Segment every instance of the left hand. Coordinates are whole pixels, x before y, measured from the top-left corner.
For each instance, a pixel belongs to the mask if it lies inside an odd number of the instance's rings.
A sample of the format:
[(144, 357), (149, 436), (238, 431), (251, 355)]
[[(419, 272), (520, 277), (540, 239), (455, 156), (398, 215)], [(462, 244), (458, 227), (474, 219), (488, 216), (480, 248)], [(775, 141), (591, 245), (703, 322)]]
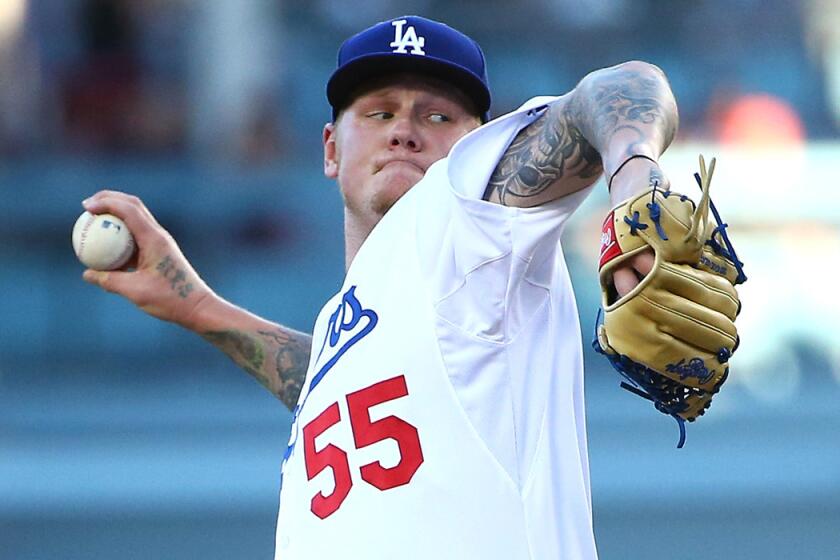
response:
[(633, 290), (652, 269), (654, 264), (654, 252), (650, 247), (643, 251), (626, 260), (626, 261), (617, 266), (613, 272), (613, 281), (619, 298), (624, 296)]

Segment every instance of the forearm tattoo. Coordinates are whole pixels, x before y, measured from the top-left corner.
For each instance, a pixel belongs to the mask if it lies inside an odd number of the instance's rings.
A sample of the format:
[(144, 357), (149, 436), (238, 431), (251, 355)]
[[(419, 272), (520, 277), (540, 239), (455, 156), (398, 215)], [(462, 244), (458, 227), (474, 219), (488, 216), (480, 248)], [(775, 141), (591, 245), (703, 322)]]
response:
[(663, 150), (673, 139), (677, 127), (676, 105), (664, 74), (650, 65), (643, 71), (621, 65), (595, 72), (587, 76), (569, 97), (551, 105), (542, 116), (519, 132), (492, 174), (484, 198), (488, 200), (497, 200), (504, 205), (521, 204), (523, 198), (532, 198), (535, 205), (557, 197), (547, 191), (565, 179), (576, 179), (579, 189), (603, 172), (602, 154), (612, 139), (619, 131), (629, 138), (622, 153), (626, 156), (638, 153), (642, 144), (660, 144)]
[(657, 68), (650, 66), (643, 72), (619, 66), (604, 70), (587, 84), (587, 94), (574, 97), (568, 105), (571, 118), (584, 136), (597, 146), (605, 147), (618, 132), (630, 133), (637, 140), (628, 142), (624, 152), (617, 155), (620, 160), (638, 153), (640, 144), (657, 144), (660, 151), (664, 150), (672, 141), (676, 133), (678, 120), (676, 104), (664, 74)]
[(271, 331), (263, 330), (252, 333), (234, 330), (205, 332), (202, 336), (226, 354), (238, 365), (279, 398), (289, 410), (293, 410), (297, 403), (305, 378), (308, 366), (311, 343), (311, 336), (281, 328), (277, 328)]

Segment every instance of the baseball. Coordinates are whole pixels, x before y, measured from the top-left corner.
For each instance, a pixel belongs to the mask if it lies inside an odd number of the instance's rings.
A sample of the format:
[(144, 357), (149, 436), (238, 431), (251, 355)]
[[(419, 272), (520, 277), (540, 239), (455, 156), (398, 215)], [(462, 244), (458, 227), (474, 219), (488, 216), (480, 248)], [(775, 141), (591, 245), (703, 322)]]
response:
[(119, 218), (110, 214), (103, 214), (95, 215), (86, 211), (76, 220), (72, 234), (72, 241), (75, 254), (84, 265), (95, 270), (113, 270), (122, 267), (131, 257), (135, 248), (134, 239), (124, 222)]

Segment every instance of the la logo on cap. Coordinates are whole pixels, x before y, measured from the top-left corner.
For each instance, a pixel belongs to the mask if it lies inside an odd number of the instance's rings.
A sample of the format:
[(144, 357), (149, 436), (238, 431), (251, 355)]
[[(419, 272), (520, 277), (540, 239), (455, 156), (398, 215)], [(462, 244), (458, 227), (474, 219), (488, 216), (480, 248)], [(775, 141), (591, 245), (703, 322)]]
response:
[(394, 41), (390, 43), (390, 47), (394, 47), (393, 53), (407, 53), (407, 47), (411, 46), (410, 54), (421, 55), (425, 55), (423, 48), (425, 44), (425, 38), (417, 36), (414, 26), (409, 26), (403, 33), (403, 29), (407, 21), (406, 19), (396, 20), (391, 22), (395, 29), (395, 36)]

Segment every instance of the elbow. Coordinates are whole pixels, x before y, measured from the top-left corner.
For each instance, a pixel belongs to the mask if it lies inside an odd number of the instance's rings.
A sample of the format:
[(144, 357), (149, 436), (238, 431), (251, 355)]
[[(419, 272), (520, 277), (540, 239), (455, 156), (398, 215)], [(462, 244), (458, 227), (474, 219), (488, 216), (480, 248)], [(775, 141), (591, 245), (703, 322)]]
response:
[(667, 78), (665, 72), (655, 64), (639, 60), (631, 60), (617, 65), (613, 68), (626, 72), (631, 72), (639, 75), (664, 80), (667, 84)]
[(665, 117), (670, 121), (675, 131), (678, 124), (679, 118), (676, 100), (668, 79), (664, 71), (658, 66), (648, 62), (636, 60), (632, 60), (618, 65), (615, 68), (619, 69), (619, 73), (628, 76), (634, 76), (640, 81), (648, 84), (648, 90), (655, 93), (658, 98)]

